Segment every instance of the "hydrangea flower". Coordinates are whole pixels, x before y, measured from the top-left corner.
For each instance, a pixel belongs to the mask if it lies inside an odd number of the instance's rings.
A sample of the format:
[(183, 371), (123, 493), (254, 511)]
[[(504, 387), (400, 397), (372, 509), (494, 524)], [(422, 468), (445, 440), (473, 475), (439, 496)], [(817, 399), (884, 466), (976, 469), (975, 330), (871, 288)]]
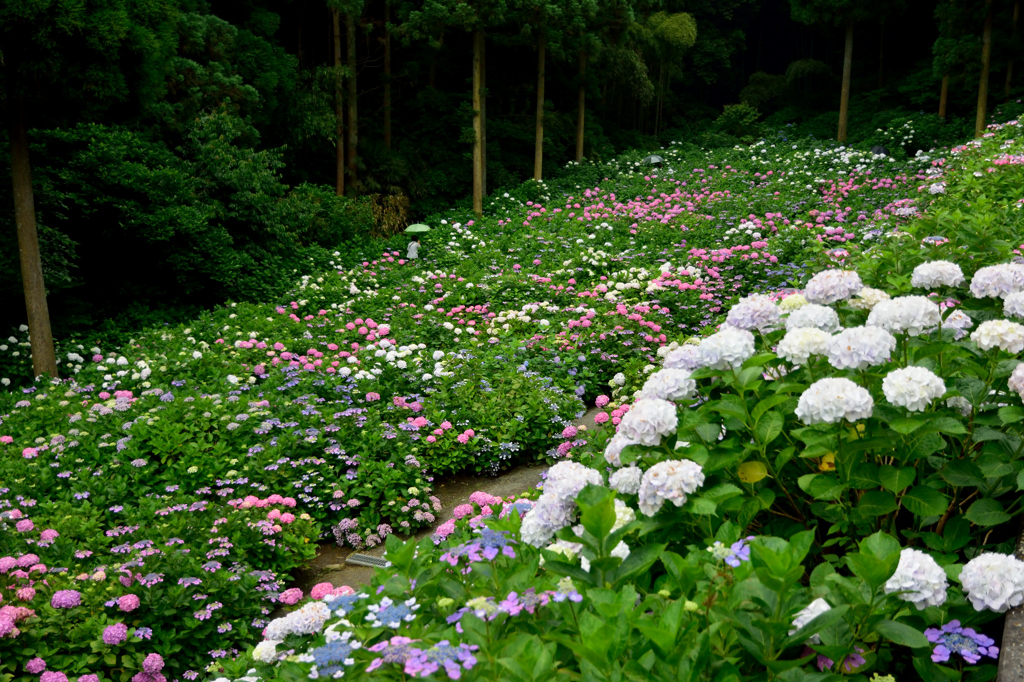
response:
[(655, 446), (659, 444), (662, 436), (668, 435), (674, 432), (678, 424), (678, 419), (675, 405), (667, 401), (658, 399), (639, 399), (623, 417), (618, 432), (631, 441), (644, 445)]
[(999, 647), (994, 646), (994, 640), (969, 628), (962, 628), (959, 620), (953, 620), (939, 628), (927, 628), (924, 633), (928, 640), (936, 645), (931, 656), (932, 660), (937, 663), (948, 662), (952, 654), (959, 654), (967, 663), (976, 664), (985, 656), (995, 659), (999, 653)]
[(961, 310), (954, 310), (942, 321), (941, 329), (952, 330), (953, 334), (954, 340), (959, 340), (963, 338), (974, 323), (972, 319), (965, 313)]
[(81, 605), (81, 593), (76, 590), (58, 590), (52, 596), (50, 605), (54, 608), (73, 608)]
[(533, 507), (522, 519), (520, 530), (520, 537), (523, 542), (535, 547), (540, 547), (547, 543), (557, 531), (568, 526), (571, 522), (574, 506), (563, 502), (553, 495), (546, 493), (541, 496)]
[(813, 276), (806, 286), (804, 296), (809, 302), (824, 305), (829, 305), (836, 302), (847, 299), (856, 294), (863, 288), (863, 284), (857, 272), (831, 269), (820, 272)]
[(879, 302), (872, 310), (867, 318), (866, 325), (880, 327), (894, 333), (906, 333), (910, 336), (917, 336), (941, 325), (941, 312), (938, 305), (926, 297), (922, 296), (902, 296), (885, 301)]
[(1018, 363), (1011, 374), (1008, 380), (1008, 384), (1009, 388), (1017, 393), (1024, 401), (1024, 363)]
[(755, 536), (748, 536), (747, 538), (741, 539), (729, 546), (724, 545), (721, 541), (716, 541), (712, 546), (707, 548), (707, 551), (719, 561), (723, 561), (728, 565), (735, 568), (740, 566), (742, 562), (750, 560), (750, 548), (747, 543), (753, 540)]
[(989, 350), (993, 348), (998, 348), (1008, 353), (1017, 354), (1024, 350), (1024, 326), (1005, 320), (990, 320), (981, 323), (975, 331), (971, 334), (971, 338), (981, 350)]
[(324, 597), (323, 602), (328, 605), (329, 609), (337, 615), (343, 616), (352, 612), (357, 607), (360, 600), (368, 598), (368, 595), (361, 593), (352, 593), (348, 594), (331, 594)]
[(667, 369), (679, 369), (692, 371), (702, 366), (701, 355), (698, 345), (690, 344), (686, 344), (672, 350), (666, 355), (662, 366)]
[(1024, 602), (1024, 563), (1013, 556), (994, 553), (983, 553), (968, 562), (964, 567), (960, 575), (961, 584), (967, 597), (977, 611), (989, 610), (1001, 613)]
[(970, 289), (972, 296), (976, 298), (1000, 298), (1004, 299), (1011, 294), (1024, 291), (1024, 265), (1013, 263), (1006, 263), (980, 268), (972, 278)]
[(622, 465), (620, 457), (622, 450), (629, 445), (639, 444), (638, 442), (631, 440), (619, 432), (609, 440), (604, 452), (604, 456), (607, 462), (612, 466), (619, 467)]
[(1020, 291), (1009, 295), (1004, 299), (1003, 306), (1004, 315), (1008, 317), (1024, 318), (1024, 291)]
[(961, 268), (954, 263), (943, 260), (924, 262), (916, 266), (912, 274), (911, 283), (912, 287), (933, 289), (939, 286), (956, 287), (963, 283), (965, 279)]
[(702, 365), (714, 369), (735, 369), (739, 367), (755, 353), (754, 336), (748, 331), (730, 326), (723, 326), (720, 331), (703, 339), (698, 346)]
[(891, 298), (889, 294), (885, 291), (868, 287), (864, 287), (856, 296), (850, 299), (848, 303), (850, 307), (857, 310), (870, 311), (879, 303)]
[(946, 387), (942, 379), (929, 370), (922, 367), (912, 366), (892, 371), (883, 378), (882, 389), (886, 398), (891, 404), (906, 408), (912, 412), (924, 411), (932, 401), (942, 396), (946, 391)]
[(741, 298), (730, 310), (727, 315), (726, 323), (740, 329), (749, 330), (755, 329), (765, 331), (775, 328), (778, 324), (780, 319), (780, 311), (771, 296), (762, 294), (755, 294)]
[(919, 611), (929, 606), (940, 606), (946, 601), (948, 584), (946, 573), (930, 555), (912, 548), (904, 548), (901, 552), (899, 564), (894, 574), (889, 578), (884, 587), (886, 594), (900, 592), (899, 598), (915, 605)]
[(367, 648), (368, 651), (383, 655), (374, 659), (368, 666), (366, 671), (371, 672), (385, 664), (393, 663), (404, 665), (411, 655), (412, 644), (418, 641), (407, 637), (399, 636), (394, 636)]
[(804, 295), (799, 293), (792, 293), (782, 298), (779, 304), (781, 312), (786, 313), (791, 313), (808, 304), (808, 301)]
[(838, 369), (861, 369), (882, 364), (889, 360), (897, 342), (894, 336), (880, 327), (854, 327), (842, 331), (831, 339), (827, 353), (830, 364)]
[(264, 640), (257, 644), (252, 653), (252, 658), (257, 661), (268, 664), (275, 662), (277, 658), (277, 646), (282, 643), (280, 640), (269, 640)]
[[(823, 598), (818, 598), (802, 609), (795, 615), (792, 624), (794, 628), (788, 631), (789, 636), (794, 634), (818, 616), (832, 608)], [(811, 635), (807, 641), (816, 644), (820, 643), (820, 636), (816, 633)]]
[(609, 478), (609, 486), (621, 494), (633, 495), (638, 493), (643, 472), (641, 469), (635, 466), (630, 466), (616, 470)]
[(116, 646), (127, 640), (128, 627), (123, 623), (115, 623), (105, 628), (102, 637), (104, 643), (110, 646)]
[(870, 417), (873, 411), (873, 400), (867, 390), (845, 378), (826, 378), (815, 382), (800, 395), (795, 413), (805, 424), (836, 423), (844, 419), (851, 422)]
[(691, 494), (702, 486), (705, 478), (702, 468), (697, 464), (689, 460), (666, 460), (656, 464), (644, 473), (638, 490), (640, 511), (647, 516), (654, 516), (661, 508), (665, 501), (671, 501), (677, 508), (686, 502), (687, 494)]
[(462, 643), (457, 646), (452, 646), (448, 640), (443, 640), (428, 649), (412, 648), (403, 672), (414, 677), (418, 676), (425, 678), (443, 668), (449, 679), (460, 679), (463, 669), (470, 670), (476, 663), (476, 659), (472, 652), (477, 650), (479, 646)]
[(777, 346), (776, 352), (779, 357), (796, 365), (805, 365), (809, 360), (811, 355), (825, 355), (828, 351), (830, 341), (832, 337), (826, 332), (814, 327), (798, 327), (789, 330)]
[(561, 461), (550, 468), (547, 473), (547, 477), (544, 483), (544, 493), (552, 495), (561, 501), (567, 503), (574, 501), (578, 493), (588, 484), (601, 485), (603, 480), (599, 472), (574, 461)]
[(374, 627), (386, 627), (394, 629), (400, 627), (403, 622), (411, 622), (416, 618), (415, 611), (420, 608), (414, 597), (402, 602), (395, 602), (389, 597), (384, 597), (379, 604), (372, 604), (367, 607), (369, 611), (365, 619)]
[(322, 676), (341, 677), (344, 673), (344, 667), (353, 665), (355, 661), (352, 654), (361, 647), (361, 642), (352, 639), (352, 632), (345, 633), (327, 642), (322, 646), (311, 650), (310, 653), (316, 666), (317, 673)]
[(690, 378), (690, 371), (683, 369), (675, 369), (669, 368), (660, 370), (651, 375), (642, 387), (640, 395), (641, 399), (659, 399), (669, 401), (676, 401), (692, 398), (696, 390), (696, 381)]
[(830, 334), (834, 333), (840, 329), (840, 322), (837, 312), (830, 307), (814, 304), (808, 304), (789, 314), (785, 324), (787, 331), (803, 328), (814, 328)]

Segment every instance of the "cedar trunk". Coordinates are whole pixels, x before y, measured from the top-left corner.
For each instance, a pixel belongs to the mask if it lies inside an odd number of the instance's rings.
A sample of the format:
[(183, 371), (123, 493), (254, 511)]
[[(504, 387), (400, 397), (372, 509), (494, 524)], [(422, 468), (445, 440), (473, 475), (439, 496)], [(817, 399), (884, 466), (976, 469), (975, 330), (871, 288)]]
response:
[(348, 77), (348, 144), (347, 159), (348, 173), (352, 189), (358, 191), (357, 145), (358, 141), (357, 92), (356, 59), (356, 43), (355, 14), (346, 14)]
[(545, 75), (545, 44), (542, 40), (538, 46), (538, 70), (537, 93), (535, 151), (534, 179), (538, 181), (542, 180), (543, 150), (543, 134)]
[(480, 61), (480, 106), (481, 136), (482, 142), (481, 151), (482, 195), (484, 198), (487, 194), (487, 116), (486, 112), (487, 108), (486, 85), (486, 36), (481, 32)]
[(385, 14), (384, 19), (385, 23), (384, 34), (384, 142), (386, 149), (390, 150), (392, 146), (391, 97), (391, 63), (390, 32), (388, 26), (390, 19), (390, 0), (385, 0)]
[(35, 376), (49, 375), (52, 379), (58, 376), (39, 247), (31, 174), (31, 168), (25, 111), (24, 98), (20, 97), (16, 100), (8, 99), (11, 153), (11, 169), (16, 226), (33, 364), (33, 372)]
[(838, 132), (837, 140), (841, 143), (845, 143), (847, 139), (848, 117), (849, 112), (850, 84), (852, 68), (853, 36), (854, 22), (852, 13), (846, 19), (846, 32), (841, 97)]
[(940, 94), (940, 99), (938, 116), (944, 121), (946, 120), (949, 83), (949, 77), (948, 74), (943, 77)]
[(577, 163), (583, 161), (584, 141), (585, 107), (585, 75), (586, 57), (585, 53), (581, 51), (579, 55), (579, 77), (580, 79), (578, 97), (578, 116), (577, 123), (576, 152), (575, 159)]
[[(1006, 99), (1009, 100), (1012, 87), (1012, 82), (1014, 66), (1014, 60), (1012, 56), (1008, 60), (1004, 92)], [(1017, 30), (1019, 18), (1020, 2), (1017, 0), (1014, 5), (1012, 24), (1012, 37), (1015, 38)]]
[(983, 33), (982, 66), (979, 85), (975, 136), (980, 137), (985, 131), (987, 107), (989, 77), (991, 62), (991, 39), (993, 15), (992, 0), (986, 0), (986, 6), (987, 10)]
[(333, 25), (334, 58), (335, 78), (335, 105), (336, 127), (336, 195), (345, 196), (345, 161), (344, 118), (342, 81), (340, 73), (341, 61), (341, 38), (339, 10), (331, 10)]
[(481, 99), (482, 79), (482, 55), (484, 38), (482, 30), (476, 30), (474, 34), (473, 47), (473, 85), (472, 100), (474, 116), (473, 121), (474, 134), (473, 157), (473, 210), (477, 217), (482, 217), (483, 181), (483, 135), (481, 113), (482, 103)]

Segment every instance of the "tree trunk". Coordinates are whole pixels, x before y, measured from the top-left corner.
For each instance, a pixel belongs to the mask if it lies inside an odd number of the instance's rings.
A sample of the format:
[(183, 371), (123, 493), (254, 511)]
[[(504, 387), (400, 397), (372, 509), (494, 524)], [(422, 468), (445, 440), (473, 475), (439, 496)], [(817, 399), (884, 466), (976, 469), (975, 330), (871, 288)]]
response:
[(391, 63), (390, 32), (387, 25), (390, 21), (390, 0), (385, 0), (385, 12), (384, 19), (385, 23), (384, 34), (384, 142), (386, 149), (390, 150), (392, 146), (391, 95)]
[(976, 121), (975, 136), (979, 137), (983, 134), (986, 124), (989, 73), (991, 62), (991, 39), (993, 15), (992, 0), (986, 0), (986, 16), (983, 33), (982, 67), (980, 77)]
[(839, 117), (838, 134), (837, 138), (840, 143), (845, 143), (847, 139), (847, 134), (852, 63), (853, 39), (854, 20), (852, 13), (847, 16), (842, 85)]
[(545, 75), (545, 44), (543, 40), (538, 44), (538, 74), (537, 89), (535, 151), (534, 179), (538, 181), (542, 180), (543, 150), (543, 135)]
[(358, 191), (358, 177), (357, 154), (358, 132), (357, 100), (356, 43), (355, 14), (346, 14), (347, 44), (347, 57), (349, 73), (348, 84), (348, 144), (347, 161), (350, 184), (353, 191)]
[[(1007, 69), (1004, 92), (1005, 97), (1008, 101), (1011, 93), (1014, 64), (1014, 60), (1011, 51), (1011, 56), (1008, 61)], [(1012, 24), (1012, 31), (1011, 36), (1015, 39), (1018, 25), (1020, 6), (1019, 0), (1017, 0), (1014, 5)], [(1011, 46), (1015, 46), (1015, 40), (1011, 42)]]
[(583, 161), (584, 141), (585, 107), (585, 77), (586, 55), (582, 50), (579, 55), (579, 74), (578, 109), (576, 147), (575, 159), (577, 163)]
[(341, 42), (340, 19), (339, 10), (331, 10), (333, 25), (333, 35), (335, 82), (336, 147), (336, 195), (345, 196), (345, 157), (344, 118), (342, 81), (340, 74), (341, 62)]
[(34, 376), (49, 375), (52, 379), (58, 376), (39, 247), (31, 174), (31, 168), (24, 100), (23, 96), (16, 99), (8, 97), (7, 105), (10, 121), (11, 169), (16, 226), (23, 285), (28, 321)]
[(939, 108), (938, 116), (944, 121), (946, 120), (949, 83), (949, 76), (948, 74), (943, 77), (941, 86)]
[(473, 38), (473, 87), (472, 100), (474, 116), (473, 122), (474, 134), (473, 159), (473, 210), (477, 217), (482, 217), (483, 181), (483, 151), (482, 104), (481, 92), (482, 88), (482, 57), (484, 37), (482, 30), (475, 30)]
[(482, 183), (481, 185), (482, 197), (486, 197), (487, 191), (487, 118), (486, 111), (487, 107), (486, 86), (486, 35), (481, 32), (480, 59), (480, 113), (482, 146), (481, 147), (481, 163)]

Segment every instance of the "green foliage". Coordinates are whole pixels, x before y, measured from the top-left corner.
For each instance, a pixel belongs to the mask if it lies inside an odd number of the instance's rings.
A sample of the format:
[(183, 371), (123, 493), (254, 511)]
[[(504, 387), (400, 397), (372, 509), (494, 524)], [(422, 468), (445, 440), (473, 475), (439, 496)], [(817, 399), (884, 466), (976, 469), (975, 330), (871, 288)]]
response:
[(757, 122), (761, 115), (756, 108), (746, 103), (725, 106), (723, 112), (716, 121), (716, 125), (723, 133), (736, 137), (748, 145), (760, 136), (760, 127)]

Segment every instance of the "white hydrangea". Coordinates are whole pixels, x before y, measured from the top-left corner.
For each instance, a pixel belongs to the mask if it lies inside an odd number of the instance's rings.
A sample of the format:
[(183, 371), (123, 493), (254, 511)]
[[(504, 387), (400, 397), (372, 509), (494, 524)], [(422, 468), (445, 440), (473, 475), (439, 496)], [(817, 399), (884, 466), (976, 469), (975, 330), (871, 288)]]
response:
[(902, 296), (878, 303), (872, 310), (866, 322), (868, 326), (881, 327), (893, 333), (904, 332), (911, 336), (917, 336), (924, 332), (939, 326), (941, 322), (941, 313), (938, 305), (926, 297), (922, 296)]
[(1006, 316), (1011, 317), (1024, 318), (1024, 291), (1008, 295), (1004, 300), (1003, 312)]
[(808, 304), (806, 297), (802, 294), (798, 293), (794, 293), (785, 297), (780, 301), (779, 306), (782, 313), (790, 313)]
[(852, 327), (832, 337), (827, 353), (830, 364), (838, 369), (861, 369), (882, 364), (888, 361), (897, 343), (894, 336), (881, 327)]
[(959, 340), (967, 334), (967, 330), (973, 326), (973, 320), (965, 313), (961, 310), (954, 310), (944, 319), (941, 325), (943, 329), (952, 330), (955, 340)]
[(836, 311), (829, 307), (815, 304), (808, 304), (789, 314), (786, 321), (786, 330), (801, 328), (816, 328), (830, 334), (834, 333), (840, 329), (840, 322)]
[(277, 657), (276, 647), (283, 642), (279, 640), (263, 640), (255, 647), (252, 653), (252, 658), (257, 661), (268, 664), (275, 662)]
[(971, 340), (975, 342), (981, 350), (989, 350), (997, 347), (1011, 354), (1017, 354), (1024, 350), (1024, 325), (1004, 320), (990, 320), (981, 323), (971, 335)]
[(890, 295), (885, 291), (868, 287), (864, 287), (857, 295), (849, 300), (850, 307), (858, 310), (871, 311), (880, 301), (890, 300)]
[[(794, 634), (818, 616), (830, 610), (831, 606), (822, 598), (817, 598), (806, 607), (796, 614), (792, 623), (793, 627), (788, 633), (790, 636)], [(816, 633), (811, 635), (808, 641), (816, 644), (820, 643), (820, 636)]]
[(615, 387), (615, 386), (620, 387), (624, 385), (626, 378), (624, 374), (620, 372), (614, 375), (612, 379), (609, 381), (609, 385)]
[(779, 357), (796, 365), (803, 365), (807, 363), (811, 355), (823, 355), (827, 354), (831, 338), (830, 334), (817, 328), (795, 328), (789, 330), (777, 346), (776, 352)]
[(912, 287), (933, 289), (939, 286), (948, 286), (953, 287), (958, 286), (966, 280), (960, 267), (954, 263), (943, 260), (924, 262), (917, 266), (912, 273), (911, 283)]
[(1018, 363), (1009, 377), (1008, 382), (1009, 388), (1019, 395), (1024, 399), (1024, 363)]
[(967, 399), (961, 396), (953, 396), (946, 401), (947, 407), (954, 409), (960, 412), (962, 416), (967, 417), (972, 413), (973, 407)]
[(618, 432), (628, 439), (637, 443), (652, 446), (659, 445), (662, 436), (673, 433), (677, 427), (678, 421), (675, 404), (659, 399), (639, 399), (622, 418)]
[(893, 370), (883, 378), (882, 389), (887, 400), (893, 405), (904, 407), (913, 412), (924, 411), (932, 401), (942, 396), (946, 391), (946, 387), (942, 379), (926, 368), (914, 366)]
[(844, 419), (850, 422), (871, 417), (873, 410), (873, 400), (867, 390), (847, 378), (825, 378), (815, 382), (800, 395), (795, 413), (805, 424), (828, 423), (837, 423)]
[(666, 500), (678, 507), (686, 502), (687, 494), (691, 494), (702, 486), (705, 478), (702, 468), (697, 464), (689, 460), (666, 460), (656, 464), (644, 473), (638, 490), (640, 511), (647, 516), (654, 516), (661, 508)]
[(981, 268), (973, 275), (970, 287), (971, 294), (976, 298), (1005, 298), (1011, 294), (1024, 291), (1024, 265), (1013, 263), (1006, 263)]
[(635, 466), (630, 466), (619, 469), (610, 475), (609, 482), (609, 486), (621, 494), (633, 495), (638, 493), (643, 472), (641, 469)]
[(984, 553), (967, 562), (960, 575), (960, 580), (966, 595), (977, 611), (990, 610), (1001, 613), (1024, 602), (1024, 563), (1013, 556), (994, 553)]
[(668, 369), (680, 369), (692, 371), (702, 366), (700, 351), (698, 345), (686, 344), (668, 352), (664, 359), (663, 366)]
[(690, 378), (690, 372), (683, 369), (669, 369), (661, 369), (648, 378), (641, 390), (641, 398), (646, 399), (655, 398), (670, 401), (676, 401), (691, 398), (696, 390), (696, 381)]
[(919, 611), (929, 606), (940, 606), (946, 601), (948, 584), (946, 573), (930, 555), (912, 548), (903, 548), (898, 566), (894, 574), (889, 578), (884, 587), (886, 594), (900, 592), (899, 598), (915, 605)]
[(544, 493), (522, 519), (520, 534), (522, 541), (534, 547), (540, 547), (548, 543), (557, 531), (571, 524), (573, 513), (573, 506), (564, 503), (552, 494)]
[(321, 601), (308, 603), (283, 617), (275, 619), (268, 624), (264, 632), (265, 639), (282, 641), (290, 634), (314, 634), (319, 632), (331, 616), (330, 607)]
[(837, 270), (833, 269), (820, 272), (813, 276), (806, 286), (804, 295), (809, 302), (823, 305), (827, 305), (847, 299), (856, 294), (863, 288), (863, 284), (858, 274), (853, 271)]
[(622, 466), (620, 456), (623, 449), (629, 445), (638, 444), (636, 441), (631, 440), (620, 433), (616, 433), (609, 441), (606, 446), (604, 454), (606, 461), (611, 465), (615, 467)]
[(567, 503), (573, 502), (578, 494), (587, 484), (602, 485), (603, 481), (600, 472), (573, 461), (562, 461), (555, 464), (548, 470), (543, 489), (545, 494), (550, 494), (561, 501)]
[(774, 300), (769, 296), (762, 294), (754, 294), (741, 299), (729, 310), (726, 321), (730, 325), (742, 329), (750, 330), (755, 329), (763, 331), (775, 328), (778, 324), (780, 319), (780, 311)]
[(720, 331), (703, 339), (698, 347), (702, 365), (714, 369), (738, 368), (755, 353), (754, 337), (749, 331), (730, 326), (723, 326)]
[[(609, 552), (609, 556), (614, 557), (624, 560), (629, 556), (630, 552), (628, 545), (625, 542), (621, 541)], [(589, 572), (591, 565), (589, 559), (581, 554), (580, 557), (582, 570)]]

